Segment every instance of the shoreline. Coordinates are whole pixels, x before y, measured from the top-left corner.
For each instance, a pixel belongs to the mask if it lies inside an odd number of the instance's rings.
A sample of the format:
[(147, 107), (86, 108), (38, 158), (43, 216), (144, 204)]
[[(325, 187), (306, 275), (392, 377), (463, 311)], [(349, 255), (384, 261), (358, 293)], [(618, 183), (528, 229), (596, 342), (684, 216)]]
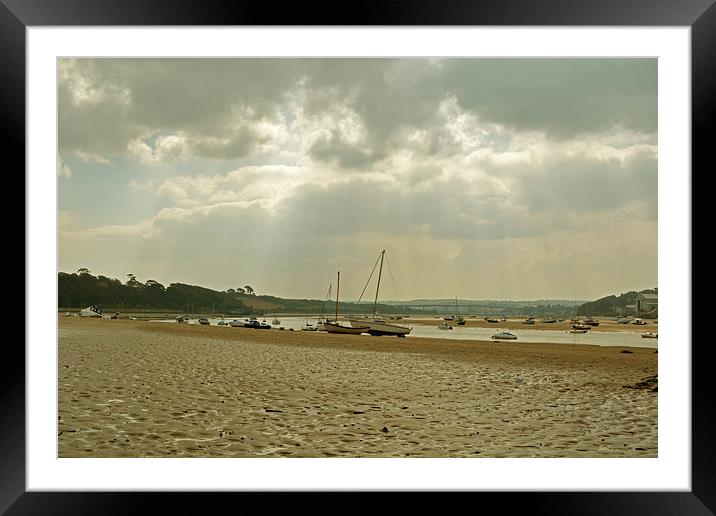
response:
[(391, 336), (349, 335), (331, 334), (321, 331), (311, 332), (284, 330), (276, 328), (265, 330), (237, 327), (219, 327), (214, 325), (180, 324), (155, 320), (135, 320), (87, 318), (69, 318), (60, 317), (60, 326), (87, 323), (132, 328), (171, 334), (221, 339), (233, 341), (246, 340), (257, 343), (268, 342), (290, 338), (291, 341), (280, 342), (276, 345), (305, 345), (309, 346), (373, 350), (377, 349), (398, 352), (412, 352), (418, 349), (428, 352), (438, 346), (446, 350), (467, 346), (486, 346), (490, 348), (498, 345), (503, 348), (528, 351), (534, 349), (545, 349), (555, 347), (557, 352), (565, 347), (570, 348), (626, 349), (653, 353), (659, 348), (650, 346), (606, 345), (575, 343), (533, 342), (485, 339), (447, 339), (440, 337), (418, 336), (410, 335), (404, 338)]

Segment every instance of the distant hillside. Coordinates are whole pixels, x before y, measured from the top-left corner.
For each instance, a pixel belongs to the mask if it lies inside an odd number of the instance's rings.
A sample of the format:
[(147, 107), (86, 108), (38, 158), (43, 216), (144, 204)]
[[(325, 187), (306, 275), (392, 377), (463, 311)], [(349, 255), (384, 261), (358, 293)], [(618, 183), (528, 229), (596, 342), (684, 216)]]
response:
[[(267, 313), (296, 313), (317, 314), (323, 312), (328, 315), (335, 311), (335, 301), (303, 299), (284, 299), (272, 296), (240, 293), (231, 289), (225, 292), (217, 291), (198, 286), (176, 283), (172, 283), (167, 287), (151, 279), (142, 284), (132, 276), (126, 283), (104, 276), (93, 276), (89, 272), (71, 273), (59, 272), (58, 277), (58, 306), (60, 310), (82, 308), (92, 305), (98, 306), (105, 311), (164, 310), (197, 313), (251, 314), (260, 315)], [(370, 313), (373, 309), (373, 303), (339, 303), (339, 309), (342, 314), (357, 313)], [(418, 310), (411, 310), (404, 307), (378, 304), (377, 311), (384, 314), (423, 313)]]
[[(658, 294), (658, 288), (648, 289), (640, 291), (631, 291), (618, 295), (612, 295), (590, 302), (585, 303), (579, 306), (577, 311), (577, 315), (590, 315), (613, 316), (620, 314), (620, 308), (623, 313), (627, 305), (634, 305), (638, 294), (641, 293), (645, 294), (649, 293), (654, 294)], [(656, 317), (657, 314), (655, 310), (653, 314), (647, 314), (644, 316), (652, 316)]]
[(132, 278), (124, 284), (119, 279), (112, 279), (101, 275), (96, 277), (88, 273), (72, 274), (59, 272), (58, 277), (58, 307), (63, 308), (76, 308), (96, 305), (105, 310), (160, 310), (227, 313), (236, 314), (248, 314), (252, 311), (239, 299), (229, 294), (212, 290), (197, 286), (173, 283), (166, 287), (155, 281), (149, 280), (144, 284)]

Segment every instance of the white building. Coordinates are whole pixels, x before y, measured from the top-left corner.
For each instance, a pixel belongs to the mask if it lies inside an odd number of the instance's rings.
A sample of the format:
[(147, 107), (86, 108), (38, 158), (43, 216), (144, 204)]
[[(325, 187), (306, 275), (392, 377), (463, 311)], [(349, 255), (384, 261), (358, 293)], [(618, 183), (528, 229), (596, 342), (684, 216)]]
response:
[(638, 293), (636, 301), (636, 306), (635, 306), (637, 313), (641, 313), (650, 311), (655, 308), (658, 308), (658, 295), (654, 294)]

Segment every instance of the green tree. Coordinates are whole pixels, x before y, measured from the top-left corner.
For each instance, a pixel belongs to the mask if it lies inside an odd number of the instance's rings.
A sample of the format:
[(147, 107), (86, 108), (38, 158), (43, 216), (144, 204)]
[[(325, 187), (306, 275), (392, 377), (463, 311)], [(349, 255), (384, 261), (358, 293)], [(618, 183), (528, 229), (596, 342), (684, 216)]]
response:
[(245, 287), (244, 285), (245, 292), (249, 295), (253, 295), (255, 294), (254, 290), (251, 286), (247, 285)]

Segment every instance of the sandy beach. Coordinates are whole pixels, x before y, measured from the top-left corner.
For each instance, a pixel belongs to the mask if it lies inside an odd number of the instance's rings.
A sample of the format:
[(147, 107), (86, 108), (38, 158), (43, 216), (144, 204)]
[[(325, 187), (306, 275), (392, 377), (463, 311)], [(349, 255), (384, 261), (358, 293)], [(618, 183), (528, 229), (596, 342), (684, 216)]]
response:
[[(141, 321), (59, 317), (58, 384), (58, 457), (657, 457), (657, 393), (652, 384), (636, 385), (657, 373), (658, 354), (653, 348), (603, 347), (578, 345), (358, 336), (192, 325)], [(653, 331), (645, 326), (633, 327), (637, 331)]]

